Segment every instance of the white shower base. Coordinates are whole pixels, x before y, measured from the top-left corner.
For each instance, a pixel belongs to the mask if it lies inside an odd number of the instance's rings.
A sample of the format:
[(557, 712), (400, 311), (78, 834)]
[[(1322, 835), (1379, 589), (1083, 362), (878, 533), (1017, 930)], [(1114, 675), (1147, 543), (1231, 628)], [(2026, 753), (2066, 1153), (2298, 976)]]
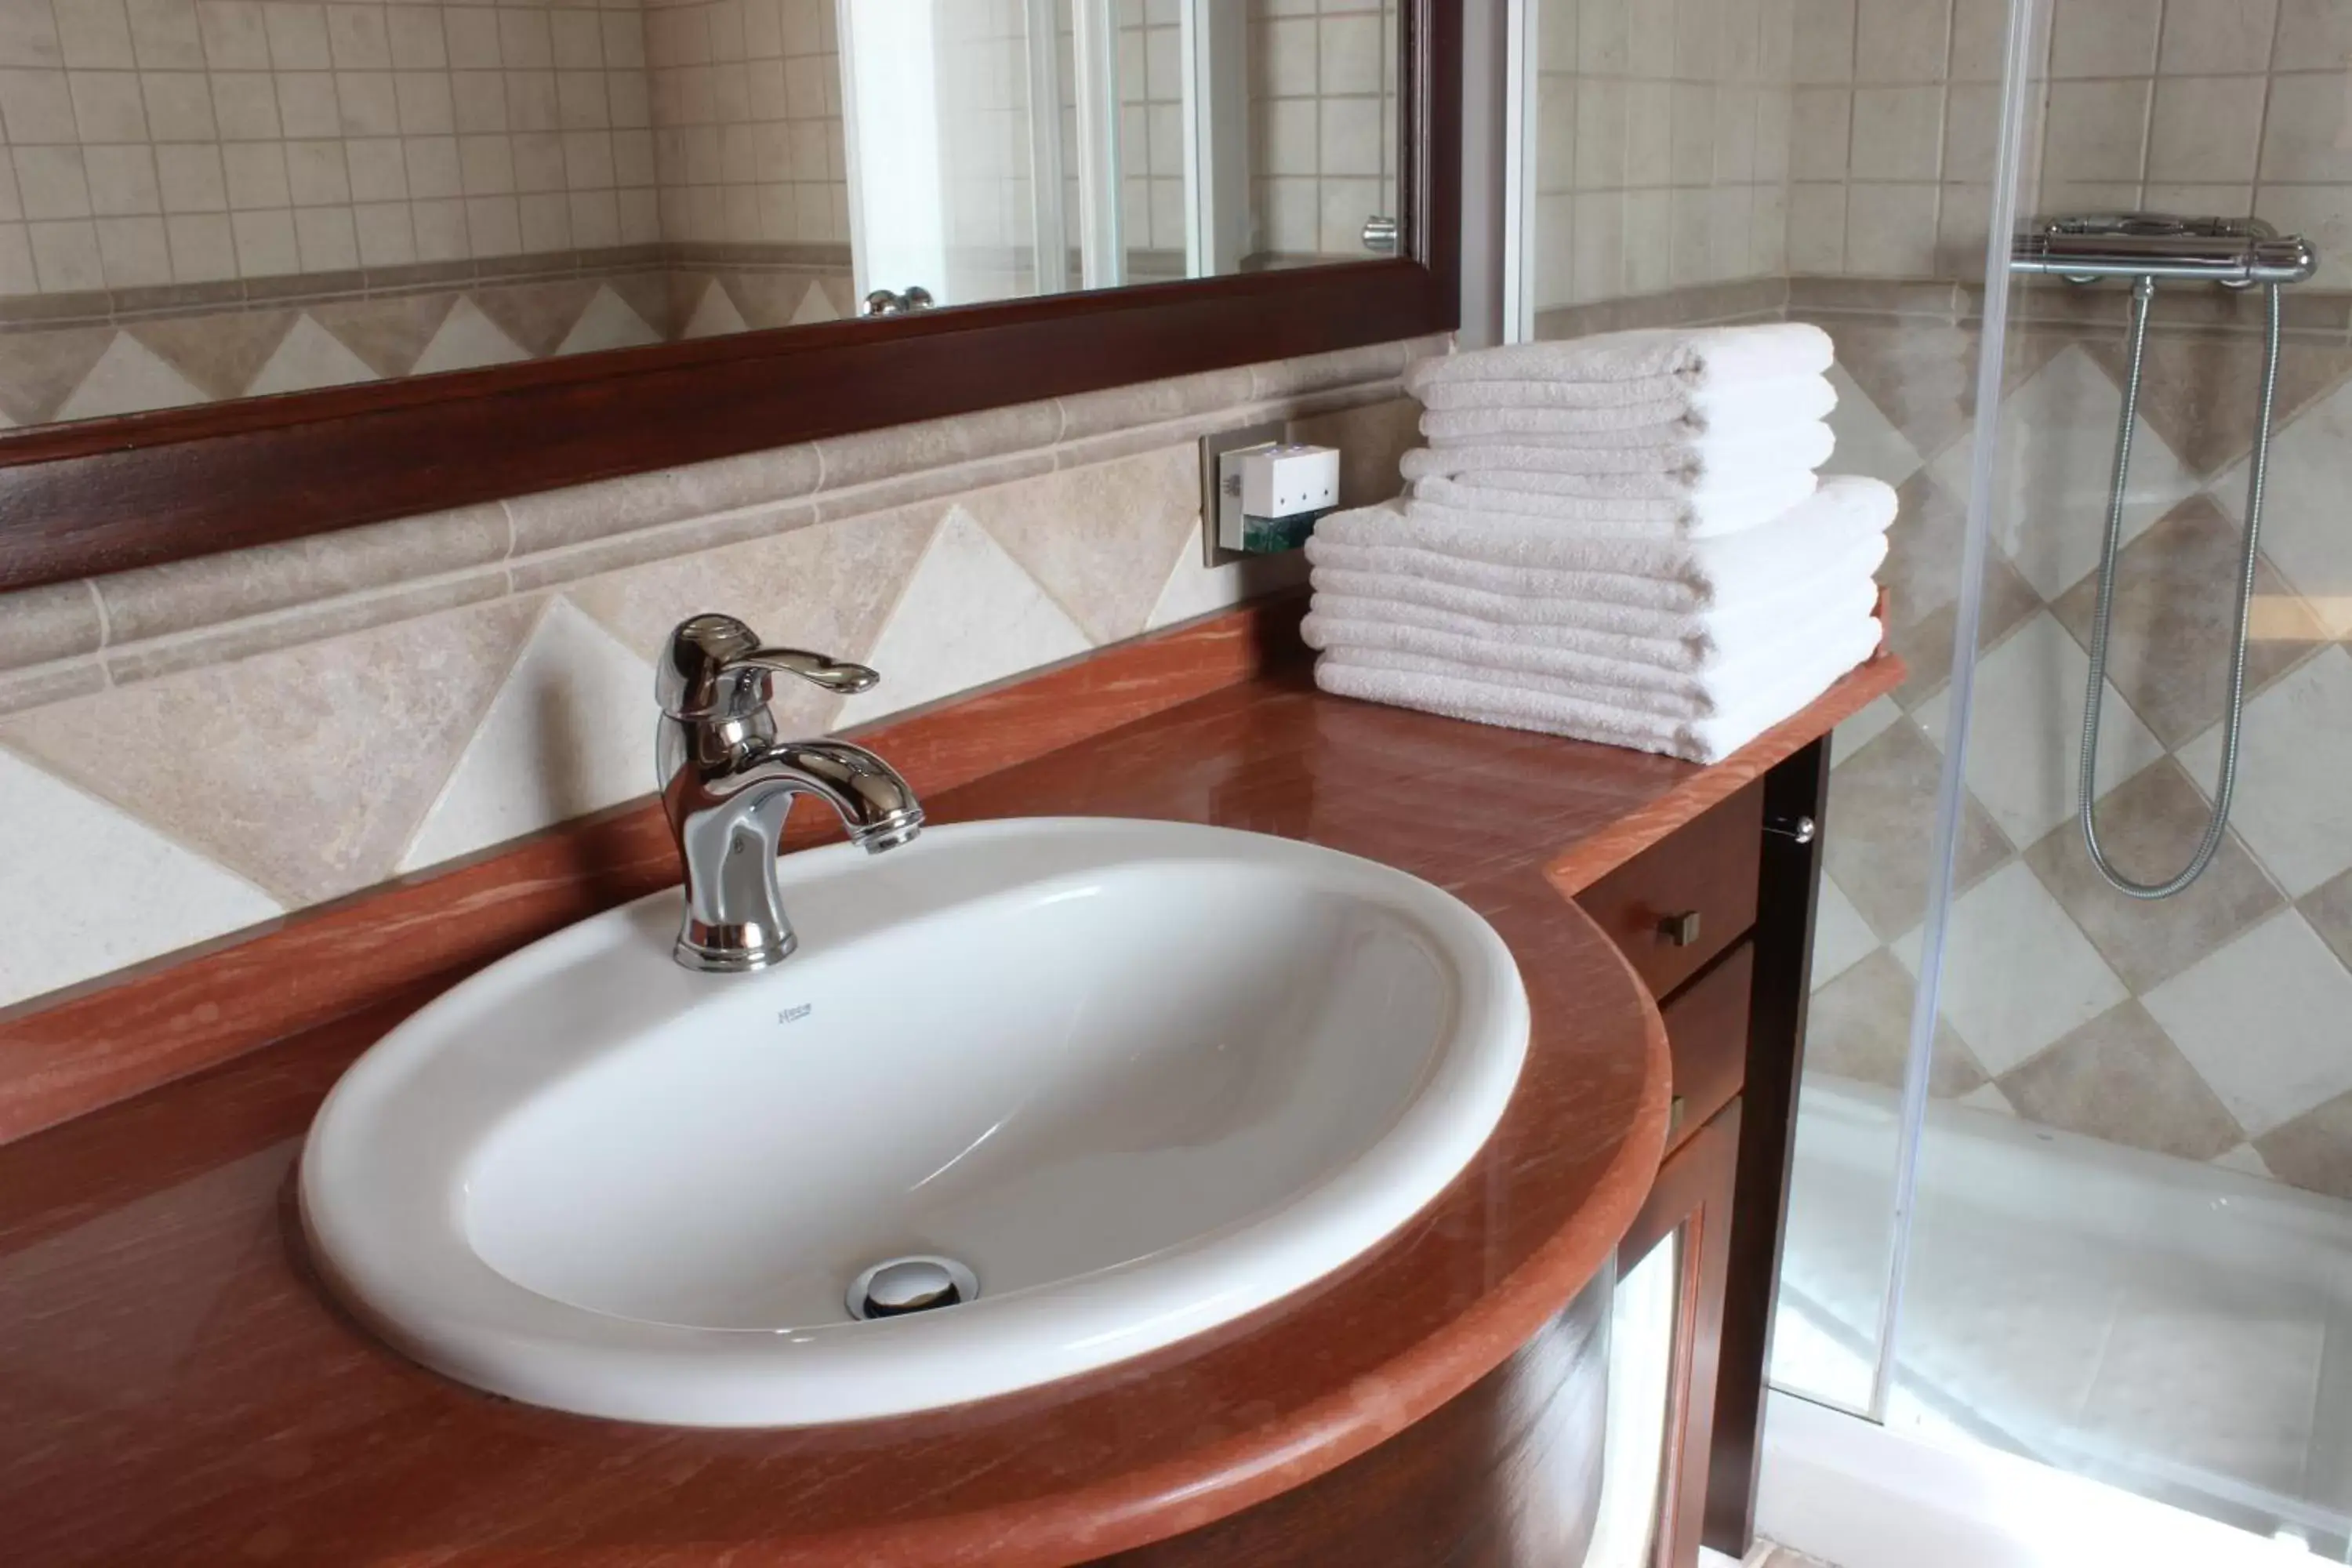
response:
[[(2352, 1529), (2352, 1205), (2234, 1172), (2129, 1150), (1989, 1112), (1941, 1102), (1930, 1108), (1890, 1426), (1945, 1439), (1969, 1438), (2256, 1531), (2301, 1538), (2340, 1562)], [(1887, 1254), (1895, 1137), (1894, 1095), (1877, 1088), (1815, 1075), (1804, 1086), (1772, 1371), (1776, 1384), (1848, 1409), (1866, 1405)]]

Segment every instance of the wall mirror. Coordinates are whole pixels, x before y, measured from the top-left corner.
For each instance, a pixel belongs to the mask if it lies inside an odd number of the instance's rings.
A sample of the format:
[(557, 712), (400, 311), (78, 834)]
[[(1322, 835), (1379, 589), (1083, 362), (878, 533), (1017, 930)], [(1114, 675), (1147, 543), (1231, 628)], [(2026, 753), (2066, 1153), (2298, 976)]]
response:
[(1430, 177), (1453, 142), (1451, 9), (1418, 0), (614, 0), (322, 4), (316, 0), (0, 0), (0, 587), (106, 570), (830, 434), (1451, 326), (1449, 180)]

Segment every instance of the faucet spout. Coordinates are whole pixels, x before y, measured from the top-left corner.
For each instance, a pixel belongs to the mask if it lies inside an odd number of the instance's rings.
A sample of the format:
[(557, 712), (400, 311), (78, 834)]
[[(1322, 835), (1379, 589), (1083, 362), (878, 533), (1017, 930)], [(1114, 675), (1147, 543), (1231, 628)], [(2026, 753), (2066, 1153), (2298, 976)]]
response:
[(771, 770), (793, 789), (822, 798), (835, 809), (853, 842), (873, 854), (905, 845), (919, 834), (924, 814), (908, 784), (887, 763), (866, 748), (837, 739), (770, 742), (764, 761), (754, 765), (754, 773)]

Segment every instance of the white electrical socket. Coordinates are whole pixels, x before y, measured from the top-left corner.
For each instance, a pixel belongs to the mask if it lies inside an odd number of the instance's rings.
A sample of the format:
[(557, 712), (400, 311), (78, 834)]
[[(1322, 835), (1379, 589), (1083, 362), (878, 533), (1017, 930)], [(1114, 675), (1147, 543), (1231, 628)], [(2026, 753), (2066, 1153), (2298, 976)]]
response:
[(1213, 567), (1297, 546), (1293, 544), (1253, 551), (1243, 548), (1251, 525), (1319, 515), (1338, 505), (1339, 453), (1334, 448), (1287, 444), (1283, 424), (1271, 423), (1208, 436), (1202, 442), (1204, 563)]

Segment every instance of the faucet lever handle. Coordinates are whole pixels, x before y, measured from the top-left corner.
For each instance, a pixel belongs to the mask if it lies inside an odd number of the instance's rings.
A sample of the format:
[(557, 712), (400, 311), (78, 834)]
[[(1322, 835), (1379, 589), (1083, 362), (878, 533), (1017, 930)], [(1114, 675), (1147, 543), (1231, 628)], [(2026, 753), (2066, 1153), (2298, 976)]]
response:
[(656, 697), (663, 712), (677, 720), (707, 721), (747, 718), (771, 700), (770, 676), (780, 673), (792, 675), (831, 692), (852, 695), (870, 689), (881, 678), (868, 667), (796, 648), (763, 646), (750, 626), (733, 616), (707, 612), (688, 618), (674, 629), (656, 675)]

